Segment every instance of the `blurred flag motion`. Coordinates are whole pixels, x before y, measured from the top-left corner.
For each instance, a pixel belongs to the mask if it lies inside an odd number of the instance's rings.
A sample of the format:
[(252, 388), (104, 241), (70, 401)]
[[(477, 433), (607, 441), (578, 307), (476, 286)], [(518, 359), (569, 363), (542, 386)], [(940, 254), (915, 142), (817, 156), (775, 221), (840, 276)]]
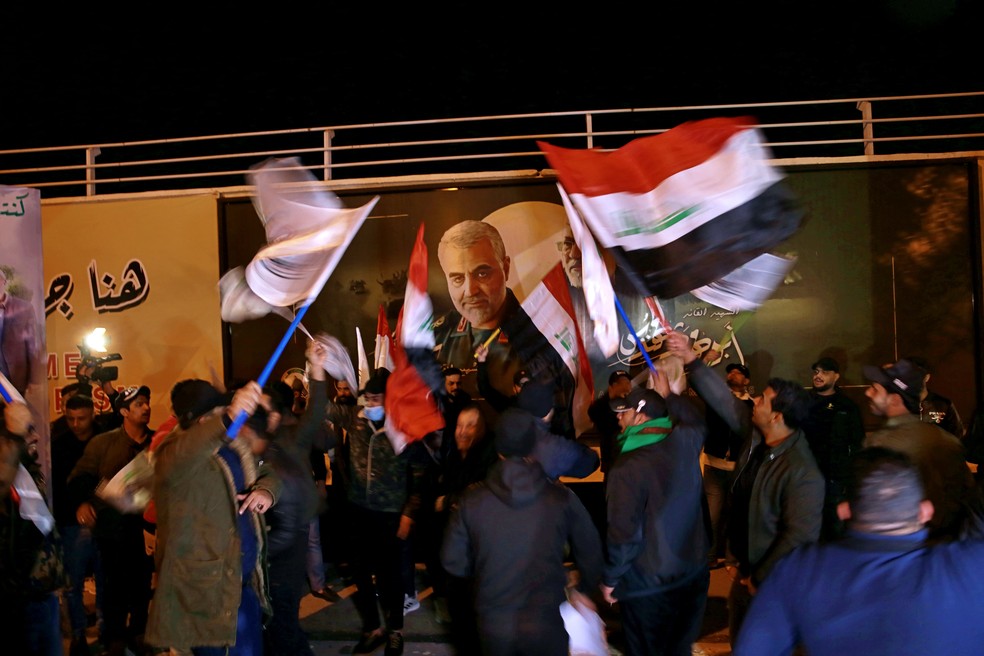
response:
[(427, 292), (428, 263), (423, 224), (421, 223), (411, 255), (404, 303), (398, 318), (396, 335), (391, 352), (394, 368), (386, 383), (385, 408), (385, 429), (395, 452), (400, 454), (406, 445), (444, 427), (443, 416), (436, 403), (435, 392), (443, 386), (443, 375), (434, 355), (433, 308)]
[(668, 299), (699, 289), (707, 301), (733, 308), (755, 309), (774, 291), (794, 262), (768, 254), (795, 233), (803, 221), (803, 212), (782, 179), (782, 174), (767, 161), (770, 155), (753, 118), (710, 118), (684, 123), (662, 134), (637, 139), (612, 152), (569, 149), (538, 142), (573, 204), (603, 247), (610, 249), (642, 295)]

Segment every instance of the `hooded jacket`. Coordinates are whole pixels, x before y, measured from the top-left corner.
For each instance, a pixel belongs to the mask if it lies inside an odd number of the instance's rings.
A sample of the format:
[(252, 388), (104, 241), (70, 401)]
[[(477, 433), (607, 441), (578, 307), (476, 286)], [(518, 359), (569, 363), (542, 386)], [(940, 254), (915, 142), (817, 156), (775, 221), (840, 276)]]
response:
[(476, 577), (476, 611), (481, 616), (491, 611), (521, 611), (527, 609), (557, 608), (565, 600), (567, 547), (581, 575), (579, 587), (585, 591), (594, 591), (600, 579), (602, 554), (600, 538), (589, 514), (575, 494), (565, 486), (548, 480), (540, 464), (517, 458), (509, 458), (496, 463), (485, 480), (468, 489), (452, 513), (441, 551), (441, 563), (450, 574), (460, 577)]

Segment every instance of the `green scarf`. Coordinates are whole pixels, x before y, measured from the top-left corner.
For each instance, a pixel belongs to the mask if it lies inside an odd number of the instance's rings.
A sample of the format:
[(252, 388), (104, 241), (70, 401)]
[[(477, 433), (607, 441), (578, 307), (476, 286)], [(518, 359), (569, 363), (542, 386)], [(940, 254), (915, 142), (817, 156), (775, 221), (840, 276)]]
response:
[(658, 443), (665, 439), (672, 429), (673, 425), (669, 416), (649, 420), (641, 424), (629, 427), (617, 437), (620, 447), (620, 453), (625, 453), (649, 445)]

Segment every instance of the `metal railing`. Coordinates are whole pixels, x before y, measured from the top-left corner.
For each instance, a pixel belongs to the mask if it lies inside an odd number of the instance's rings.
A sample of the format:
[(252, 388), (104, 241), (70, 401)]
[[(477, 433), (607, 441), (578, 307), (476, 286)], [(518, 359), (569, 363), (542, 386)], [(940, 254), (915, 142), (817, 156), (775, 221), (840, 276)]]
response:
[(45, 198), (241, 186), (250, 167), (269, 157), (296, 156), (321, 179), (337, 182), (372, 179), (545, 169), (546, 163), (535, 142), (544, 141), (572, 148), (613, 149), (641, 136), (661, 133), (685, 121), (718, 116), (751, 116), (757, 120), (778, 163), (845, 158), (862, 161), (889, 156), (984, 152), (984, 91), (952, 94), (578, 111), (361, 124), (59, 147), (0, 150), (0, 184), (40, 188)]

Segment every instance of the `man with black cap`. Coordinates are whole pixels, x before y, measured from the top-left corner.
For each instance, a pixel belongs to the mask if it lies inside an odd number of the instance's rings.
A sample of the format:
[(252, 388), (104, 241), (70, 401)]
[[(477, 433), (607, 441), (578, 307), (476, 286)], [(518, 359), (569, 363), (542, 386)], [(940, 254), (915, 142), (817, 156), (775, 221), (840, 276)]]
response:
[[(231, 654), (238, 656), (262, 655), (262, 625), (271, 612), (266, 557), (266, 528), (261, 518), (281, 497), (282, 483), (266, 464), (256, 462), (251, 447), (252, 431), (265, 429), (266, 419), (257, 414), (264, 397), (261, 388), (254, 380), (236, 390), (229, 403), (213, 385), (200, 379), (186, 379), (174, 384), (170, 394), (173, 413), (179, 424), (156, 445), (153, 490), (157, 516), (156, 558), (158, 581), (150, 607), (147, 635), (148, 645), (196, 655)], [(248, 420), (233, 437), (228, 434), (234, 422), (244, 415)], [(249, 423), (262, 418), (259, 426)]]
[(92, 528), (102, 561), (104, 588), (103, 607), (105, 627), (104, 633), (111, 655), (122, 654), (128, 645), (135, 651), (142, 648), (143, 636), (147, 621), (147, 607), (151, 593), (152, 560), (145, 550), (143, 517), (139, 514), (123, 514), (97, 496), (96, 489), (100, 482), (110, 480), (125, 466), (149, 446), (154, 431), (148, 428), (150, 417), (150, 390), (146, 385), (124, 389), (117, 397), (116, 410), (123, 420), (120, 427), (91, 438), (68, 478), (68, 494), (76, 508), (76, 517), (80, 526)]
[(598, 433), (599, 441), (601, 469), (603, 473), (607, 473), (614, 462), (617, 455), (617, 437), (621, 430), (619, 426), (617, 416), (610, 407), (610, 402), (614, 399), (626, 396), (632, 389), (632, 380), (628, 372), (624, 370), (618, 370), (609, 374), (607, 390), (589, 405), (587, 413)]
[(850, 476), (851, 456), (859, 450), (865, 435), (860, 408), (838, 386), (840, 375), (840, 365), (834, 358), (824, 356), (811, 365), (813, 387), (810, 393), (811, 403), (810, 412), (803, 429), (826, 484), (821, 539), (828, 540), (841, 537), (844, 525), (837, 515), (837, 506), (843, 499)]
[(953, 539), (959, 536), (970, 516), (974, 484), (972, 474), (967, 466), (964, 448), (959, 439), (934, 424), (920, 421), (919, 410), (925, 372), (909, 360), (904, 358), (895, 363), (879, 367), (868, 365), (864, 367), (864, 374), (872, 383), (865, 392), (872, 413), (885, 418), (884, 428), (869, 435), (864, 441), (864, 446), (881, 446), (902, 452), (909, 456), (918, 467), (922, 476), (927, 498), (934, 504), (935, 512), (928, 525), (931, 539)]
[[(333, 424), (328, 427), (326, 448), (335, 448), (345, 480), (351, 524), (352, 570), (357, 589), (354, 599), (362, 626), (362, 635), (352, 654), (369, 654), (386, 643), (385, 656), (398, 656), (403, 653), (403, 623), (404, 612), (403, 555), (405, 545), (420, 508), (428, 458), (420, 441), (412, 442), (397, 454), (385, 431), (385, 407), (386, 385), (390, 372), (380, 367), (372, 375), (361, 392), (365, 405), (354, 417), (337, 412), (329, 404), (328, 415), (351, 418), (346, 425)], [(381, 625), (379, 605), (384, 611)]]
[(572, 603), (595, 607), (586, 594), (596, 589), (602, 566), (602, 548), (598, 533), (587, 510), (570, 488), (550, 482), (539, 463), (530, 458), (537, 438), (532, 415), (514, 407), (503, 412), (496, 426), (495, 446), (500, 457), (484, 481), (466, 491), (452, 513), (442, 546), (441, 561), (448, 573), (458, 577), (475, 577), (475, 607), (484, 655), (539, 654), (543, 656), (567, 656), (569, 640), (560, 611), (569, 577), (565, 564), (569, 554), (580, 574), (578, 584), (568, 592)]
[[(726, 561), (727, 523), (731, 505), (731, 489), (734, 481), (736, 465), (745, 436), (741, 432), (733, 430), (713, 409), (707, 408), (705, 415), (707, 430), (703, 459), (704, 469), (704, 488), (707, 501), (711, 535), (711, 545), (708, 559), (709, 567), (718, 567)], [(750, 381), (750, 372), (747, 366), (733, 361), (726, 366), (726, 384), (735, 397), (751, 408), (754, 402), (748, 392)]]
[(607, 557), (602, 588), (603, 595), (609, 603), (619, 602), (628, 656), (689, 653), (699, 634), (706, 604), (709, 576), (706, 561), (708, 542), (702, 507), (704, 493), (700, 465), (705, 425), (693, 403), (671, 392), (664, 373), (650, 376), (657, 390), (638, 388), (610, 402), (622, 430), (618, 437), (620, 452), (607, 477)]

